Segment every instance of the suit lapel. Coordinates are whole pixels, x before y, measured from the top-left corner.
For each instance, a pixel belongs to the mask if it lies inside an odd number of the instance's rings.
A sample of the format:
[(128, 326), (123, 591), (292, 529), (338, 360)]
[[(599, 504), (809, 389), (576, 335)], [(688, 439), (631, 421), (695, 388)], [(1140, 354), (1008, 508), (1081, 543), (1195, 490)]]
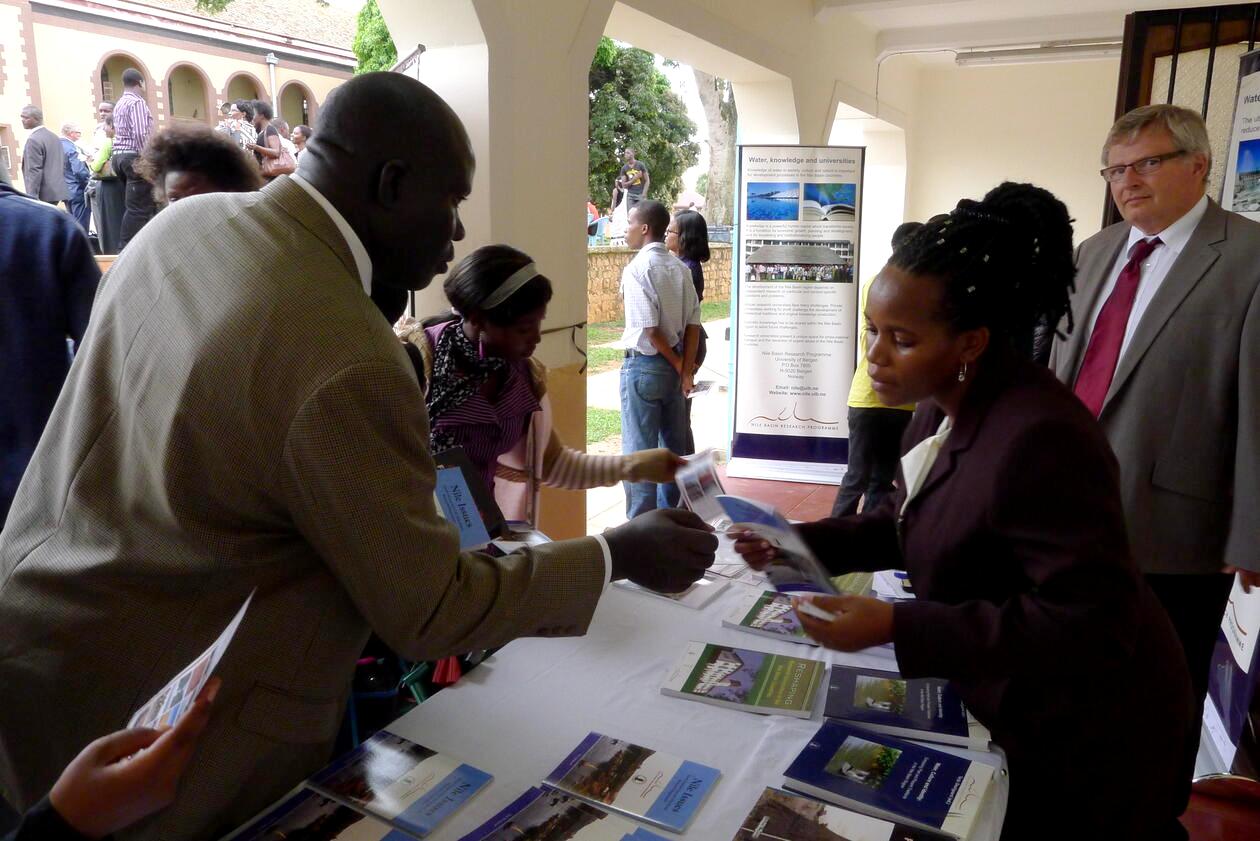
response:
[(1097, 247), (1090, 247), (1087, 254), (1078, 261), (1077, 281), (1080, 285), (1072, 301), (1073, 330), (1067, 339), (1062, 356), (1056, 363), (1056, 374), (1060, 380), (1071, 386), (1074, 382), (1087, 346), (1090, 330), (1089, 320), (1119, 254), (1127, 240), (1130, 229), (1129, 225), (1122, 223), (1110, 227), (1097, 235)]
[(1106, 412), (1108, 406), (1139, 364), (1142, 358), (1189, 293), (1221, 255), (1213, 245), (1224, 240), (1226, 233), (1226, 215), (1215, 203), (1209, 201), (1207, 211), (1183, 251), (1174, 263), (1141, 319), (1126, 350), (1122, 354), (1101, 411)]

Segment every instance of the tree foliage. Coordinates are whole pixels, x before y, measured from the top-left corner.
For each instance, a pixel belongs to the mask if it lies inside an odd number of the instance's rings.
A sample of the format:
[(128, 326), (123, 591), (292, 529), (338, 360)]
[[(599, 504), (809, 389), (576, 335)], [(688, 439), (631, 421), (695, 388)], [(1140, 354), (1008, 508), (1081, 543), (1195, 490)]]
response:
[(613, 184), (623, 163), (624, 149), (633, 148), (650, 173), (649, 197), (670, 205), (682, 189), (682, 173), (697, 162), (699, 150), (691, 138), (696, 130), (680, 98), (672, 91), (668, 80), (655, 65), (653, 55), (641, 49), (619, 45), (607, 38), (601, 38), (589, 74), (588, 190), (596, 203), (604, 207), (610, 200)]
[(398, 59), (396, 47), (377, 4), (376, 0), (368, 0), (358, 14), (356, 32), (352, 47), (358, 61), (355, 73), (359, 74), (376, 71), (389, 70), (396, 64)]

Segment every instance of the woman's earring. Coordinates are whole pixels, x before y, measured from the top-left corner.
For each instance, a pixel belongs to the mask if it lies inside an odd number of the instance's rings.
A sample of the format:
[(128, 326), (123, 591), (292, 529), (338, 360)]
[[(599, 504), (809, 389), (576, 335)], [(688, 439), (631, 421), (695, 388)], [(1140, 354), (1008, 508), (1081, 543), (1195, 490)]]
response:
[(964, 382), (966, 378), (968, 367), (966, 362), (963, 362), (960, 368), (958, 375), (958, 382)]
[(484, 360), (485, 356), (484, 343), (483, 337), (480, 332), (478, 335), (478, 353), (479, 359)]

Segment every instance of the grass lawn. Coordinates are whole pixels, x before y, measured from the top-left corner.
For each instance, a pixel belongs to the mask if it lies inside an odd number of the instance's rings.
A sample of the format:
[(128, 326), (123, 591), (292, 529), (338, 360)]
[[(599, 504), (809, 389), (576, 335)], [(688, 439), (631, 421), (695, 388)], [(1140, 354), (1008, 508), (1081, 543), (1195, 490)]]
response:
[(586, 435), (588, 445), (621, 434), (621, 420), (620, 411), (600, 408), (588, 407), (587, 412)]
[(588, 351), (588, 375), (619, 369), (624, 357), (624, 352), (621, 348), (607, 347), (599, 347), (589, 346)]

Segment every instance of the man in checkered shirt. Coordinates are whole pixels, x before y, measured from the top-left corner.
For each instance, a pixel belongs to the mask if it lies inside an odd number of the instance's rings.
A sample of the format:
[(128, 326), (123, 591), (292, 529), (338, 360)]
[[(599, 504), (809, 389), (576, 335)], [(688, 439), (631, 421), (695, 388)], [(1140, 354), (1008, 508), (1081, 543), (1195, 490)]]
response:
[[(622, 273), (621, 286), (625, 312), (625, 328), (621, 342), (625, 350), (620, 382), (623, 454), (663, 446), (680, 455), (686, 453), (687, 422), (684, 399), (692, 388), (700, 330), (700, 307), (689, 268), (665, 248), (664, 237), (671, 220), (667, 209), (657, 201), (643, 201), (630, 211), (626, 243), (640, 251)], [(656, 508), (676, 507), (680, 496), (676, 484), (625, 483), (629, 519)]]

